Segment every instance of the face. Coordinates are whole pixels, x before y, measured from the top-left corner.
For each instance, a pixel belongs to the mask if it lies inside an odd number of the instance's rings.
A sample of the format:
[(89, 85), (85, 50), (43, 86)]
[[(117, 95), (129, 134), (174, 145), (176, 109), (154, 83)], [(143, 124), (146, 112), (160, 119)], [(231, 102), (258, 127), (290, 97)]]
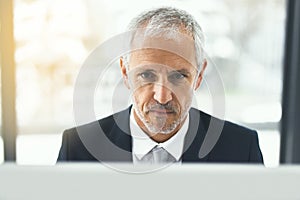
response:
[(135, 118), (139, 126), (148, 134), (153, 135), (158, 133), (163, 134), (170, 134), (177, 131), (181, 126), (184, 121), (191, 106), (192, 99), (194, 90), (199, 87), (204, 69), (199, 73), (196, 67), (195, 63), (190, 63), (185, 59), (173, 53), (167, 51), (156, 49), (144, 49), (130, 53), (129, 69), (124, 66), (121, 60), (121, 65), (122, 73), (128, 87), (132, 92), (133, 108)]

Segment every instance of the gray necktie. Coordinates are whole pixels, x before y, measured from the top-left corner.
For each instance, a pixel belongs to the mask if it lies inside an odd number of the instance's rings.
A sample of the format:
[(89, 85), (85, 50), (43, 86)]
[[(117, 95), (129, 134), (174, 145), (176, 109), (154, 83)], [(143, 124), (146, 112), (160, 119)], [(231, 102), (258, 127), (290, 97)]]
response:
[(162, 147), (155, 146), (152, 150), (145, 155), (139, 162), (141, 163), (150, 164), (154, 164), (171, 163), (176, 161), (176, 160), (169, 152)]

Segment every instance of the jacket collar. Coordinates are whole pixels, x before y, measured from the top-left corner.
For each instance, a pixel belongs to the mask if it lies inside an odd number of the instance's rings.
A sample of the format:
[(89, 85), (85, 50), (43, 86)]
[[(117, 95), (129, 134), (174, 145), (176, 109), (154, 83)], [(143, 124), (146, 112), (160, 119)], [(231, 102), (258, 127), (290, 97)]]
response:
[[(200, 158), (199, 153), (206, 133), (204, 125), (201, 119), (201, 111), (191, 108), (189, 112), (189, 126), (188, 131), (185, 137), (182, 159), (183, 162), (202, 162), (207, 160), (208, 156), (203, 157), (205, 158)], [(120, 112), (113, 115), (114, 123), (113, 127), (108, 135), (109, 139), (122, 151), (122, 161), (127, 161), (132, 162), (132, 138), (130, 132), (130, 113), (132, 106), (131, 106), (125, 110)]]
[(191, 108), (189, 112), (190, 122), (189, 124), (189, 128), (185, 138), (184, 145), (182, 160), (182, 162), (202, 162), (207, 160), (208, 156), (203, 157), (203, 158), (199, 155), (202, 144), (204, 140), (204, 138), (206, 134), (205, 128), (202, 120), (201, 111), (194, 109), (196, 108)]
[(132, 161), (132, 138), (130, 132), (130, 127), (129, 125), (131, 106), (125, 110), (120, 112), (113, 115), (114, 124), (108, 136), (112, 143), (113, 142), (116, 146), (116, 148), (118, 148), (123, 152), (122, 155), (122, 160), (127, 161)]

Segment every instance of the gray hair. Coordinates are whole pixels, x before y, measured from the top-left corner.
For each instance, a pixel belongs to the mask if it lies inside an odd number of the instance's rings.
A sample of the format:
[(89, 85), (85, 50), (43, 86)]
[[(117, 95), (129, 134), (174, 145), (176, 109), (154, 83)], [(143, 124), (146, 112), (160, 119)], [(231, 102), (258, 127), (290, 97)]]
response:
[[(204, 58), (204, 49), (203, 51), (204, 43), (204, 37), (202, 29), (193, 16), (186, 12), (186, 11), (175, 8), (169, 7), (162, 7), (151, 10), (143, 12), (131, 21), (128, 26), (128, 31), (134, 31), (141, 28), (146, 28), (146, 33), (143, 33), (148, 36), (152, 36), (163, 35), (164, 37), (171, 38), (174, 32), (180, 32), (180, 30), (184, 30), (185, 33), (193, 38), (195, 46), (196, 56), (196, 61), (199, 70), (202, 65)], [(129, 61), (129, 55), (125, 55), (124, 58), (125, 63), (128, 65)]]

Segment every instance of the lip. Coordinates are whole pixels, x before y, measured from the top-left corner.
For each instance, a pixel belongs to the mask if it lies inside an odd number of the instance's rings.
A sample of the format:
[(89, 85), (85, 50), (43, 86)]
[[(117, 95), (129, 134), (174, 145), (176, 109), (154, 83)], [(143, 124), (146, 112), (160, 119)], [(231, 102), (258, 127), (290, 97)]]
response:
[(153, 109), (148, 112), (156, 113), (162, 115), (174, 114), (175, 112), (174, 111), (170, 111), (161, 109)]

